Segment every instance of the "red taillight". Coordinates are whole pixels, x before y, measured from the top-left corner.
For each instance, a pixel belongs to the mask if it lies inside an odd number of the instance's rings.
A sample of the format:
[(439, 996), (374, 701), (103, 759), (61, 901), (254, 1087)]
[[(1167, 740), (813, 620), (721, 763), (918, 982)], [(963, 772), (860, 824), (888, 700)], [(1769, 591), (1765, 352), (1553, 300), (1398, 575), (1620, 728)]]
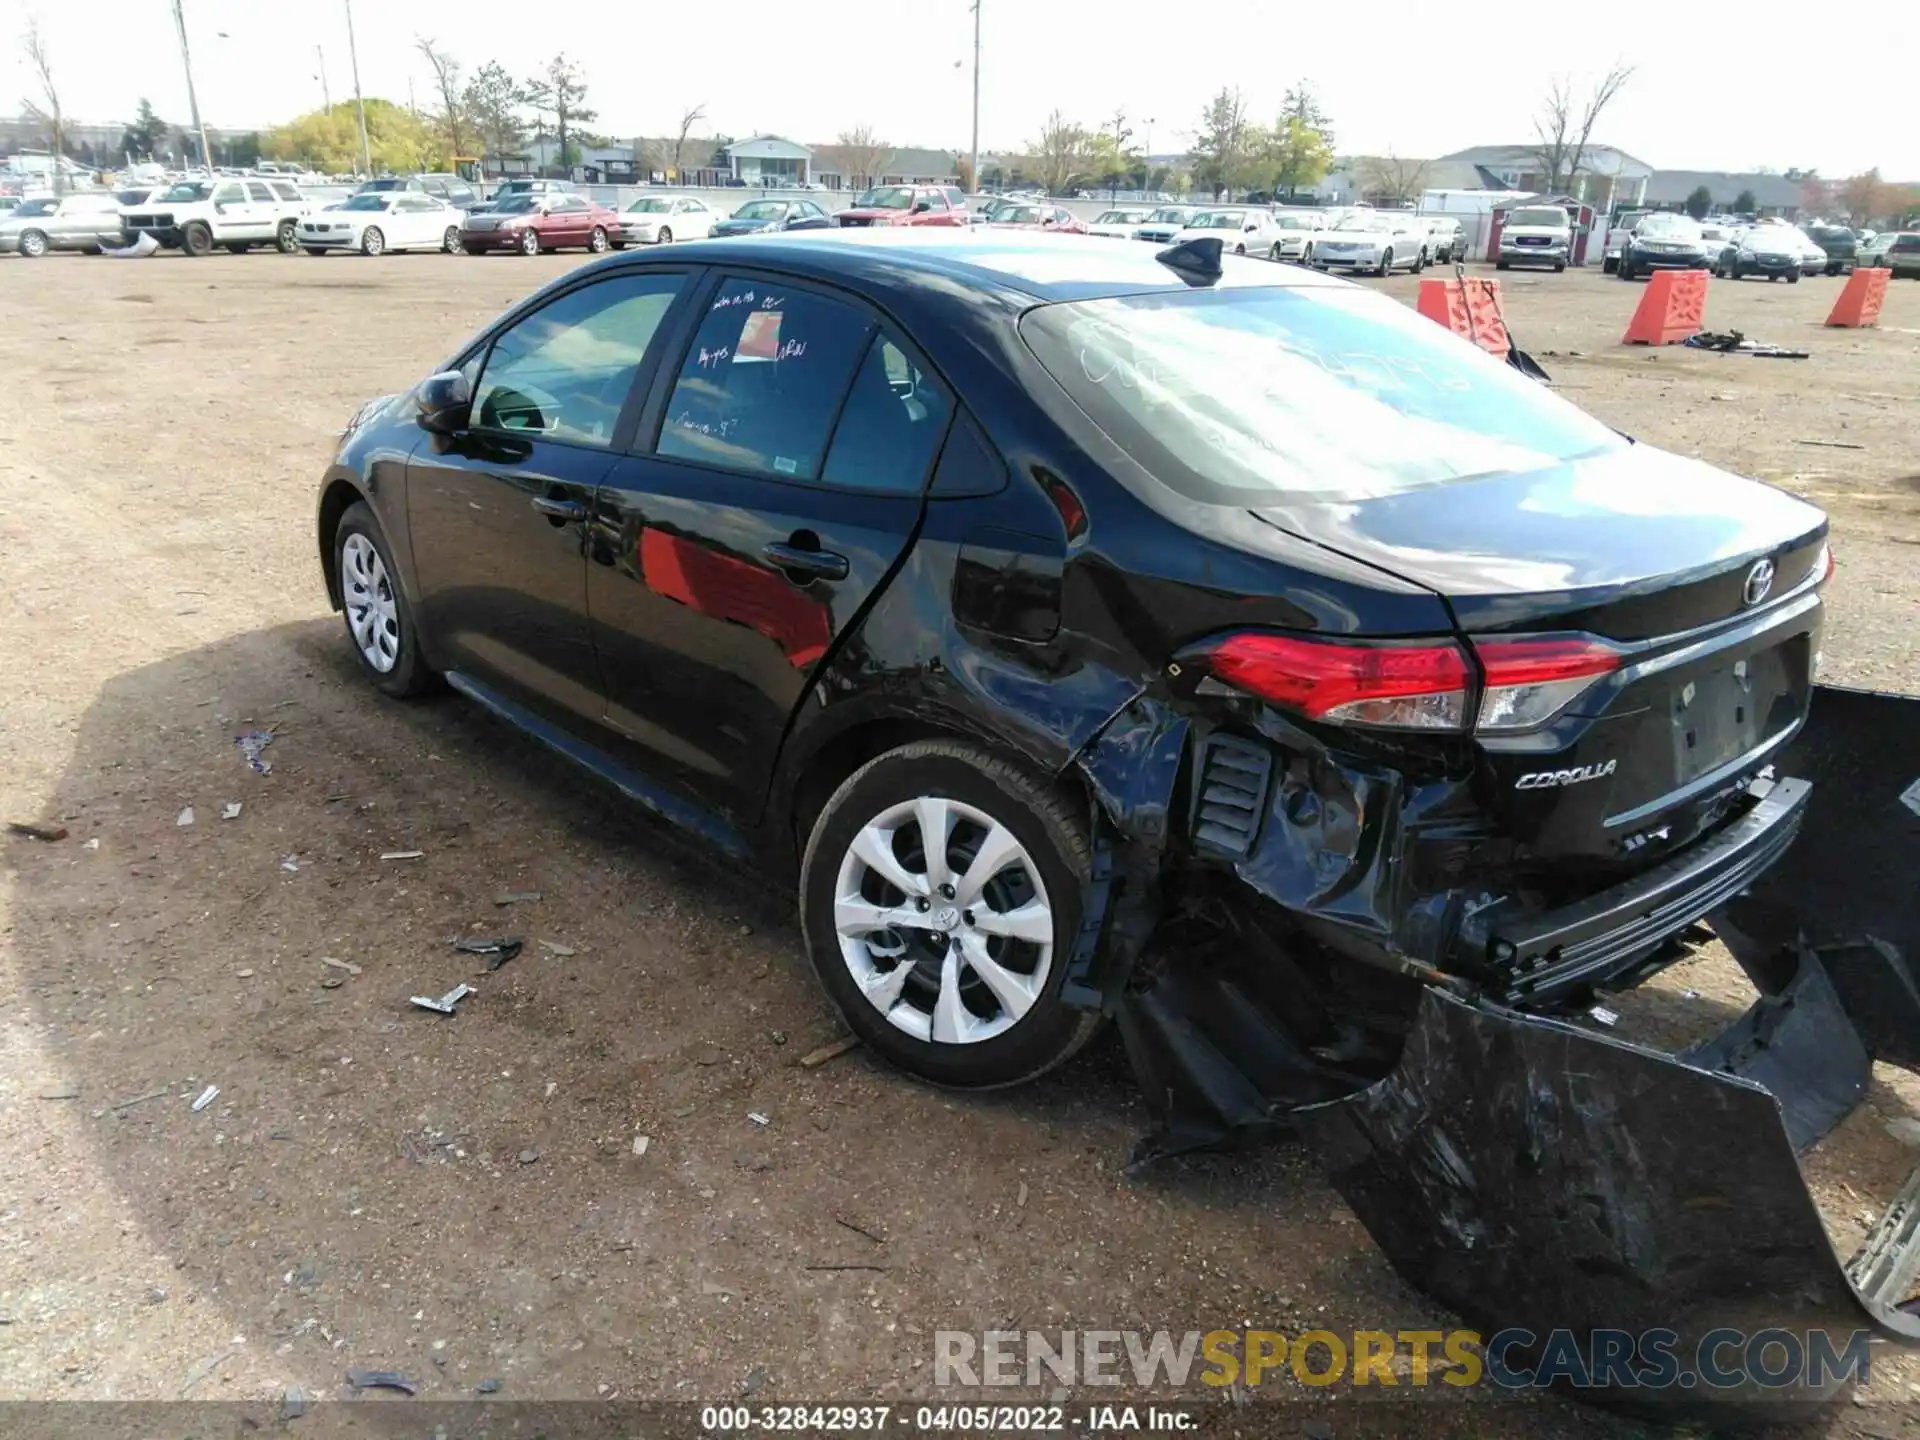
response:
[(1475, 640), (1474, 650), (1481, 663), (1486, 683), (1475, 726), (1477, 732), (1507, 732), (1531, 729), (1551, 719), (1599, 679), (1619, 667), (1620, 653), (1604, 643), (1580, 635)]
[(1458, 731), (1464, 728), (1471, 671), (1463, 652), (1453, 643), (1371, 644), (1320, 640), (1282, 634), (1249, 632), (1230, 635), (1209, 649), (1204, 660), (1214, 677), (1236, 688), (1326, 723)]

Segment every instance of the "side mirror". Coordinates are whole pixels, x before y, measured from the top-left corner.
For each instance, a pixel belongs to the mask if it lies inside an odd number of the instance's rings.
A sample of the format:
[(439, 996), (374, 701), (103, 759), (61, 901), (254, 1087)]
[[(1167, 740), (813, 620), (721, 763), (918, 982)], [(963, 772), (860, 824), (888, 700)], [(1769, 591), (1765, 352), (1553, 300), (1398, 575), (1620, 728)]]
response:
[(933, 207), (931, 201), (923, 199), (914, 203), (912, 209), (912, 213), (926, 213), (931, 211)]
[(1243, 227), (1248, 234), (1255, 232), (1258, 228), (1257, 222), (1250, 221)]
[(446, 435), (456, 434), (467, 428), (472, 400), (471, 388), (465, 374), (459, 370), (433, 374), (417, 386), (415, 396), (419, 425), (430, 432)]

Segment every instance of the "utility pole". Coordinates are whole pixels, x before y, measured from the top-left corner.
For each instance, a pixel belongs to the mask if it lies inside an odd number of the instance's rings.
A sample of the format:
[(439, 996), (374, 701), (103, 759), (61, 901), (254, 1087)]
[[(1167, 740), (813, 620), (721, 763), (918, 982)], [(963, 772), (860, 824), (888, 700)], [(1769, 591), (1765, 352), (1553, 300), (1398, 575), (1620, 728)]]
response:
[(980, 69), (981, 41), (981, 7), (984, 0), (975, 0), (972, 7), (975, 19), (973, 55), (973, 98), (971, 151), (970, 158), (972, 186), (976, 192), (980, 189), (979, 157)]
[(318, 78), (322, 86), (323, 96), (323, 106), (329, 113), (331, 109), (330, 91), (327, 78), (323, 47), (316, 44), (316, 55), (318, 63)]
[(205, 129), (201, 119), (192, 75), (188, 41), (181, 0), (172, 0), (172, 6), (188, 93), (191, 120), (201, 148), (203, 163), (211, 179), (213, 167)]
[(349, 41), (350, 58), (363, 160), (366, 175), (370, 178), (373, 173), (364, 104), (357, 64), (357, 47), (354, 36), (351, 7), (351, 0), (344, 0)]

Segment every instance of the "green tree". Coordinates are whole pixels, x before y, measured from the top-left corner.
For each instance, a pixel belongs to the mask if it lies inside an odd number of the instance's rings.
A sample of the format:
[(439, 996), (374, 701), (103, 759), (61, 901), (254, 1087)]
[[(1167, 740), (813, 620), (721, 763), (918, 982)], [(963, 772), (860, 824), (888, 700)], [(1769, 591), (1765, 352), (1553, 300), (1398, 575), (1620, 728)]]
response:
[[(330, 107), (309, 112), (257, 138), (257, 152), (274, 160), (298, 160), (326, 173), (351, 172), (359, 167), (360, 144), (354, 103), (345, 100)], [(369, 148), (375, 170), (405, 173), (425, 169), (438, 151), (438, 141), (429, 123), (406, 107), (383, 99), (367, 98), (365, 104)], [(235, 136), (234, 145), (251, 144), (252, 136)]]
[(1691, 192), (1685, 202), (1686, 213), (1696, 220), (1704, 219), (1713, 206), (1711, 191), (1704, 185), (1699, 185)]
[(463, 87), (460, 106), (467, 123), (478, 138), (483, 155), (493, 160), (496, 172), (506, 156), (519, 153), (525, 144), (525, 128), (520, 112), (525, 103), (524, 90), (498, 62), (490, 61), (474, 72)]
[(138, 102), (136, 118), (124, 129), (119, 148), (132, 157), (151, 159), (169, 134), (169, 126), (157, 116), (149, 100), (142, 96)]
[(1320, 181), (1332, 168), (1334, 157), (1332, 144), (1327, 135), (1294, 114), (1284, 112), (1274, 130), (1268, 134), (1264, 168), (1271, 175), (1276, 196), (1309, 189)]
[(1744, 214), (1752, 214), (1758, 210), (1757, 198), (1751, 189), (1742, 189), (1735, 198), (1732, 208), (1735, 213)]
[(1048, 194), (1057, 194), (1070, 189), (1075, 181), (1086, 174), (1093, 138), (1083, 126), (1067, 120), (1058, 109), (1049, 114), (1038, 139), (1030, 148), (1032, 165)]
[(596, 120), (597, 112), (586, 105), (587, 91), (584, 78), (577, 64), (559, 53), (549, 61), (544, 73), (531, 79), (524, 87), (524, 101), (543, 116), (551, 115), (555, 123), (559, 165), (563, 172), (569, 172), (579, 159), (575, 130)]
[(1192, 152), (1194, 188), (1211, 195), (1248, 185), (1250, 170), (1259, 152), (1260, 129), (1249, 120), (1246, 99), (1240, 90), (1223, 88), (1205, 108)]

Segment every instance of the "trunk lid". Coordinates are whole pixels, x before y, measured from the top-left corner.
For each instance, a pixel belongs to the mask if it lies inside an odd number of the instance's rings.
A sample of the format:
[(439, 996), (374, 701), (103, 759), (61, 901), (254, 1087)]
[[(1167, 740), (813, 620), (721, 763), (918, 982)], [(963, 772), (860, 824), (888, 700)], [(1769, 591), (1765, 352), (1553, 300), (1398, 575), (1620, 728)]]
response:
[(1467, 639), (1572, 633), (1601, 637), (1620, 651), (1620, 663), (1538, 730), (1479, 735), (1476, 783), (1490, 812), (1520, 848), (1513, 863), (1546, 876), (1611, 861), (1635, 868), (1709, 829), (1735, 804), (1746, 781), (1784, 745), (1805, 718), (1819, 642), (1827, 521), (1820, 510), (1780, 491), (1650, 447), (1636, 445), (1541, 471), (1477, 477), (1372, 499), (1291, 501), (1258, 511), (1268, 523), (1434, 590), (1446, 600)]

